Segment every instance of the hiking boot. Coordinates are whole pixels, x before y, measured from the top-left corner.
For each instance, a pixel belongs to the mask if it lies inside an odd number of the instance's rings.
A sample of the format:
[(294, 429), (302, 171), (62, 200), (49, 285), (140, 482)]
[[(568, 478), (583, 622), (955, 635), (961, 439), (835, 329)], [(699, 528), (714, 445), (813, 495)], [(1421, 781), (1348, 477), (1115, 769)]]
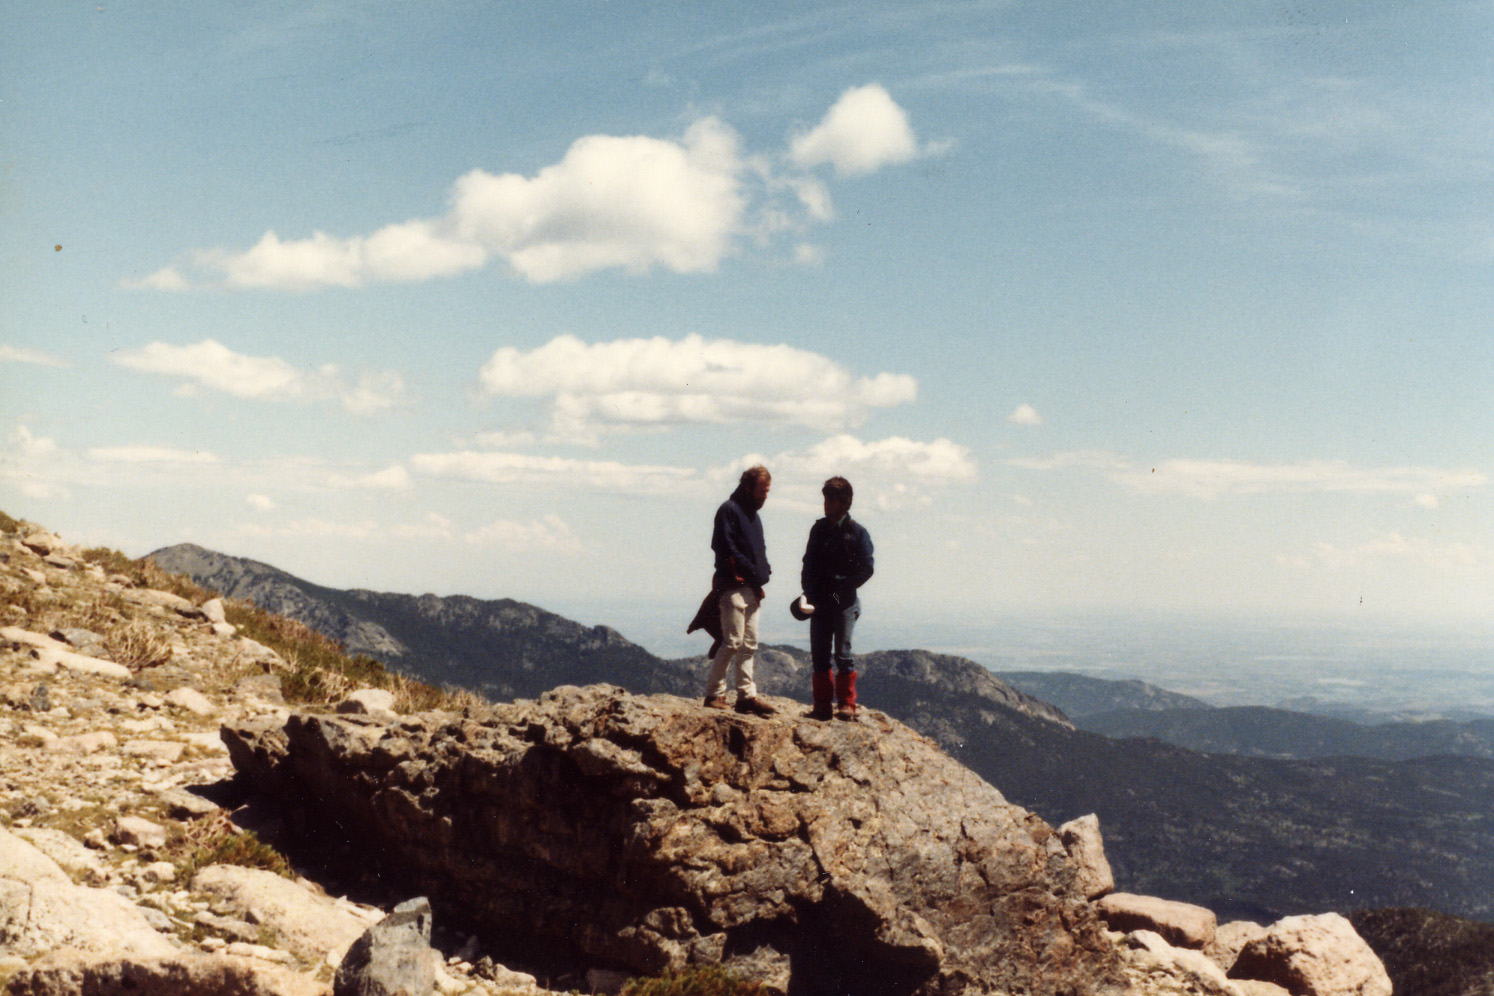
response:
[(745, 714), (751, 714), (763, 717), (774, 716), (778, 710), (762, 699), (757, 697), (739, 697), (735, 705), (735, 712)]
[(829, 703), (817, 704), (810, 711), (805, 714), (805, 718), (821, 721), (828, 721), (834, 718), (834, 711)]
[(706, 708), (725, 710), (728, 708), (728, 701), (722, 696), (716, 695), (714, 696), (707, 696), (704, 700), (703, 704)]
[(844, 721), (857, 721), (858, 717), (858, 707), (854, 704), (843, 704), (836, 709), (835, 718)]

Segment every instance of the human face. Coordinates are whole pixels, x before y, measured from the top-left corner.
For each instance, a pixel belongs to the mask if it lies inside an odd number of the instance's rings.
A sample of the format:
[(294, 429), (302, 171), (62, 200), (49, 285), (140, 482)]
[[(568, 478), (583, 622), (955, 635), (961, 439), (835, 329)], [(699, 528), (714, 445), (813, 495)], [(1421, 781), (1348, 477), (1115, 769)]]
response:
[(761, 509), (767, 500), (771, 485), (771, 480), (763, 478), (755, 481), (752, 493), (752, 497), (756, 508)]
[(829, 495), (824, 495), (824, 516), (832, 521), (837, 521), (847, 514), (851, 506), (851, 502), (841, 498)]

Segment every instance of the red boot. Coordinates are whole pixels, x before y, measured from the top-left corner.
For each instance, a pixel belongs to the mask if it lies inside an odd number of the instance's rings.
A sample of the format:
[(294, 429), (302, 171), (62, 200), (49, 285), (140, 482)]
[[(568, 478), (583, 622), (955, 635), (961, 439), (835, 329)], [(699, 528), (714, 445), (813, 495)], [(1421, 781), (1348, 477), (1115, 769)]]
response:
[(853, 720), (857, 719), (856, 686), (857, 671), (852, 670), (836, 672), (834, 684), (838, 706), (836, 712), (836, 717), (843, 720)]
[(834, 682), (829, 672), (813, 671), (812, 676), (812, 685), (813, 707), (807, 718), (825, 721), (833, 718), (832, 703), (835, 690)]

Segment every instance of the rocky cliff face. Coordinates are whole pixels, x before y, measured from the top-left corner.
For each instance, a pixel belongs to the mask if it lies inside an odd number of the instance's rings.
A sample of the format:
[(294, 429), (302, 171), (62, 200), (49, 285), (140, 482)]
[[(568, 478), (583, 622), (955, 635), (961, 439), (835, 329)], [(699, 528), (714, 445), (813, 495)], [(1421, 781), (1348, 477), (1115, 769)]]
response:
[(782, 717), (760, 719), (719, 712), (673, 696), (637, 697), (609, 685), (562, 689), (466, 718), (434, 713), (385, 724), (296, 715), (284, 726), (240, 723), (225, 733), (237, 766), (278, 797), (316, 800), (300, 815), (322, 833), (343, 831), (347, 844), (391, 874), (413, 876), (435, 899), (438, 910), (460, 911), (487, 935), (555, 951), (576, 950), (631, 971), (651, 973), (700, 961), (738, 963), (787, 991), (913, 994), (976, 992), (1076, 993), (1101, 991), (1119, 984), (1118, 959), (1056, 833), (906, 727), (877, 712), (859, 724), (803, 720), (789, 701)]

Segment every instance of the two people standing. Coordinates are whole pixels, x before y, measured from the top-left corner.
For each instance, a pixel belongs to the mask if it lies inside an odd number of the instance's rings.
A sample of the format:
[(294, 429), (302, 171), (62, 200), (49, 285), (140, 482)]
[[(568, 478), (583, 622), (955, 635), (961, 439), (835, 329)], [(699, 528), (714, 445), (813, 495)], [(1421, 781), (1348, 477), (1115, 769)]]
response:
[[(801, 586), (810, 609), (813, 702), (810, 717), (827, 721), (832, 715), (849, 720), (856, 718), (856, 675), (851, 638), (861, 611), (857, 590), (874, 574), (873, 545), (866, 529), (849, 517), (854, 491), (844, 477), (831, 477), (822, 488), (825, 515), (811, 529), (803, 560)], [(707, 681), (705, 706), (726, 709), (727, 670), (733, 670), (737, 695), (735, 711), (767, 717), (777, 711), (757, 694), (753, 670), (758, 641), (758, 615), (771, 572), (759, 513), (771, 488), (771, 475), (764, 466), (754, 466), (743, 472), (736, 491), (717, 509), (711, 541), (716, 560), (712, 591), (719, 603), (720, 643), (713, 657)]]

